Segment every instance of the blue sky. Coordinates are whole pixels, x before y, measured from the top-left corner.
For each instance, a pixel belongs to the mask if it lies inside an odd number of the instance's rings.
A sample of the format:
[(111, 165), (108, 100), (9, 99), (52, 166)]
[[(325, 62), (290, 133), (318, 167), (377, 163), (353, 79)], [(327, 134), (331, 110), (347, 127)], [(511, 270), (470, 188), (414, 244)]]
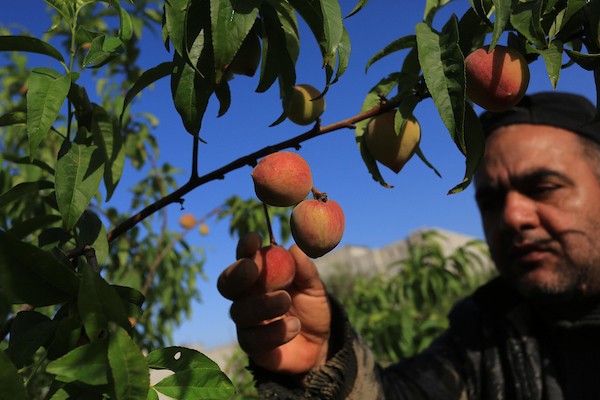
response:
[[(305, 142), (299, 152), (311, 166), (315, 186), (340, 203), (346, 215), (346, 230), (340, 246), (350, 245), (383, 246), (405, 237), (413, 230), (425, 227), (438, 227), (477, 237), (483, 238), (472, 187), (459, 194), (447, 195), (448, 190), (461, 181), (464, 174), (464, 159), (452, 142), (430, 99), (418, 104), (415, 114), (422, 128), (421, 149), (442, 175), (441, 180), (417, 158), (410, 161), (398, 175), (382, 168), (383, 177), (395, 188), (384, 188), (374, 181), (363, 164), (351, 130), (338, 131)], [(365, 73), (364, 67), (371, 56), (393, 40), (414, 32), (414, 25), (421, 20), (425, 1), (391, 1), (371, 0), (362, 12), (345, 21), (353, 45), (348, 71), (326, 96), (327, 107), (321, 121), (326, 125), (357, 114), (368, 91), (380, 78), (400, 68), (405, 52), (398, 52), (375, 64)], [(277, 86), (263, 94), (254, 93), (258, 78), (236, 77), (231, 83), (232, 99), (231, 110), (224, 116), (216, 119), (218, 106), (214, 100), (205, 115), (201, 135), (207, 143), (200, 147), (200, 175), (208, 173), (240, 157), (269, 145), (295, 136), (308, 130), (286, 121), (273, 129), (268, 127), (281, 113)], [(235, 328), (228, 316), (229, 302), (219, 296), (215, 287), (218, 274), (233, 261), (237, 238), (230, 238), (226, 221), (217, 223), (214, 219), (208, 221), (210, 232), (206, 237), (192, 231), (186, 238), (192, 245), (204, 249), (207, 259), (205, 266), (206, 279), (199, 282), (203, 302), (194, 305), (193, 316), (175, 331), (175, 344), (201, 344), (209, 348), (235, 340)], [(156, 115), (161, 123), (154, 133), (159, 141), (161, 161), (168, 162), (184, 172), (176, 178), (182, 185), (189, 176), (192, 138), (185, 131), (171, 101), (168, 80), (163, 80), (141, 95), (132, 106), (134, 112), (146, 111)], [(255, 197), (249, 167), (229, 173), (224, 179), (201, 186), (186, 196), (183, 211), (175, 204), (168, 208), (170, 223), (177, 229), (177, 220), (183, 212), (191, 212), (200, 218), (234, 194), (244, 198)], [(21, 0), (4, 3), (0, 24), (17, 23), (36, 33), (49, 27), (42, 0)], [(301, 32), (301, 52), (296, 81), (323, 88), (325, 80), (317, 45), (304, 26)], [(557, 90), (577, 92), (595, 100), (595, 90), (592, 74), (576, 67), (563, 70)], [(161, 45), (159, 36), (145, 32), (141, 62), (148, 69), (172, 57)], [(531, 65), (531, 81), (528, 93), (552, 90), (543, 62), (539, 60)], [(468, 0), (456, 0), (435, 18), (440, 27), (454, 11), (460, 17), (469, 6)], [(128, 171), (112, 202), (119, 202), (126, 198), (128, 185), (138, 177)], [(342, 0), (343, 13), (347, 13), (354, 7), (355, 1)]]

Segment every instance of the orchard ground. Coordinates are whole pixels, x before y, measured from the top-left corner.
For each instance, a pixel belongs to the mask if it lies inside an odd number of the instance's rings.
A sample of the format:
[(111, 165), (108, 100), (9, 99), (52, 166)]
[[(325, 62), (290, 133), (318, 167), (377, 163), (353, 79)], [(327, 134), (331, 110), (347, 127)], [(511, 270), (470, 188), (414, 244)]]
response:
[[(383, 177), (395, 188), (383, 188), (372, 179), (362, 161), (351, 130), (337, 131), (306, 142), (298, 152), (310, 163), (315, 188), (326, 193), (343, 207), (346, 219), (346, 230), (339, 246), (354, 245), (381, 247), (403, 238), (416, 229), (424, 227), (437, 227), (483, 239), (472, 187), (459, 194), (446, 195), (449, 190), (462, 180), (464, 173), (464, 159), (452, 142), (430, 98), (417, 105), (415, 115), (422, 128), (421, 148), (429, 160), (442, 174), (441, 180), (421, 161), (414, 157), (398, 175), (382, 168)], [(406, 52), (401, 51), (375, 63), (365, 75), (365, 65), (371, 56), (398, 37), (413, 33), (415, 23), (422, 20), (423, 2), (391, 2), (371, 1), (360, 13), (345, 21), (352, 43), (349, 71), (326, 93), (327, 108), (322, 118), (323, 126), (357, 114), (368, 91), (380, 78), (399, 69)], [(208, 173), (244, 155), (307, 131), (311, 127), (301, 127), (288, 121), (274, 128), (268, 127), (281, 113), (281, 103), (276, 85), (264, 95), (253, 92), (259, 79), (237, 76), (231, 81), (232, 101), (230, 112), (217, 119), (218, 104), (213, 100), (205, 115), (201, 136), (207, 143), (200, 146), (200, 175)], [(199, 343), (205, 348), (212, 348), (235, 340), (235, 328), (229, 317), (229, 302), (221, 297), (216, 290), (216, 280), (221, 270), (234, 261), (237, 238), (229, 236), (227, 221), (209, 219), (210, 233), (203, 237), (196, 229), (185, 236), (189, 243), (203, 251), (206, 258), (204, 279), (198, 283), (203, 302), (195, 304), (193, 314), (175, 332), (175, 344)], [(170, 98), (169, 80), (165, 79), (140, 95), (131, 106), (134, 112), (147, 111), (157, 116), (160, 122), (154, 133), (160, 143), (160, 162), (167, 162), (182, 171), (177, 178), (182, 185), (189, 177), (192, 139), (185, 131)], [(167, 208), (170, 225), (176, 230), (181, 214), (192, 213), (199, 219), (233, 195), (247, 198), (255, 196), (249, 166), (198, 188), (185, 197), (183, 208), (173, 204)], [(4, 3), (0, 24), (10, 27), (15, 34), (23, 27), (37, 36), (50, 26), (43, 1), (23, 0)], [(303, 26), (297, 81), (322, 89), (325, 80), (317, 45)], [(562, 71), (557, 90), (580, 93), (595, 102), (595, 87), (591, 73), (576, 67)], [(160, 46), (160, 32), (144, 32), (141, 61), (148, 69), (172, 57)], [(528, 93), (553, 90), (542, 59), (531, 64), (531, 80)], [(127, 164), (124, 176), (110, 204), (129, 204), (129, 187), (146, 173), (138, 174)], [(442, 25), (453, 11), (460, 16), (469, 6), (468, 0), (459, 0), (449, 4), (435, 19)], [(41, 66), (57, 67), (53, 61), (31, 56)], [(356, 2), (347, 2), (344, 14), (348, 13)]]

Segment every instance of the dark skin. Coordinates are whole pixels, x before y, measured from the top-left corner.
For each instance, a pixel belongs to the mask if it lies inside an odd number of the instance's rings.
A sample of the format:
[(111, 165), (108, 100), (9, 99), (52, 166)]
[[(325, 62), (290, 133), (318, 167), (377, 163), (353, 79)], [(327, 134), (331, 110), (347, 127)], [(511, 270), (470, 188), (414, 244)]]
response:
[[(486, 142), (486, 151), (475, 177), (476, 196), (486, 238), (494, 261), (501, 275), (524, 296), (542, 304), (552, 305), (552, 310), (573, 314), (581, 311), (571, 306), (591, 302), (595, 304), (600, 291), (600, 248), (597, 244), (600, 237), (600, 181), (597, 174), (596, 162), (584, 154), (581, 139), (571, 132), (549, 126), (520, 124), (499, 128), (490, 135)], [(218, 287), (223, 296), (232, 300), (231, 317), (238, 327), (238, 339), (242, 347), (256, 363), (271, 371), (301, 376), (326, 363), (331, 315), (325, 289), (313, 262), (295, 246), (291, 248), (297, 267), (296, 277), (291, 289), (269, 293), (258, 293), (252, 289), (260, 271), (250, 258), (260, 245), (260, 239), (251, 235), (241, 239), (237, 254), (238, 260), (224, 271), (219, 278)]]

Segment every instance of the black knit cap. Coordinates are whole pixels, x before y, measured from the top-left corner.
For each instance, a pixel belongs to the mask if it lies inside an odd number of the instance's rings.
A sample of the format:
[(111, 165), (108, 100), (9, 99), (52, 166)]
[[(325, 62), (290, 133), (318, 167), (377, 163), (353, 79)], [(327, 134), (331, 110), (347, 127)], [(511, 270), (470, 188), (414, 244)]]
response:
[(481, 114), (480, 117), (486, 137), (492, 132), (500, 127), (515, 124), (525, 124), (548, 125), (568, 130), (600, 144), (600, 121), (593, 121), (597, 111), (595, 106), (586, 98), (580, 95), (561, 92), (542, 92), (526, 96), (515, 106), (507, 111), (499, 112), (491, 112), (487, 111)]

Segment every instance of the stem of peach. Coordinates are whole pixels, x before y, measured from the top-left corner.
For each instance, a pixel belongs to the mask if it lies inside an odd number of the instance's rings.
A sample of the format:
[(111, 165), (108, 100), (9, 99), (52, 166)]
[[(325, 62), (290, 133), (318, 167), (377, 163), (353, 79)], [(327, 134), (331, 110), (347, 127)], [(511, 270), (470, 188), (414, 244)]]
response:
[(266, 203), (263, 202), (263, 207), (267, 225), (270, 243), (272, 245), (277, 245), (274, 236), (270, 219), (268, 211), (268, 207)]
[(317, 200), (324, 202), (326, 202), (328, 197), (326, 192), (321, 192), (313, 186), (311, 189), (312, 194), (314, 199)]

